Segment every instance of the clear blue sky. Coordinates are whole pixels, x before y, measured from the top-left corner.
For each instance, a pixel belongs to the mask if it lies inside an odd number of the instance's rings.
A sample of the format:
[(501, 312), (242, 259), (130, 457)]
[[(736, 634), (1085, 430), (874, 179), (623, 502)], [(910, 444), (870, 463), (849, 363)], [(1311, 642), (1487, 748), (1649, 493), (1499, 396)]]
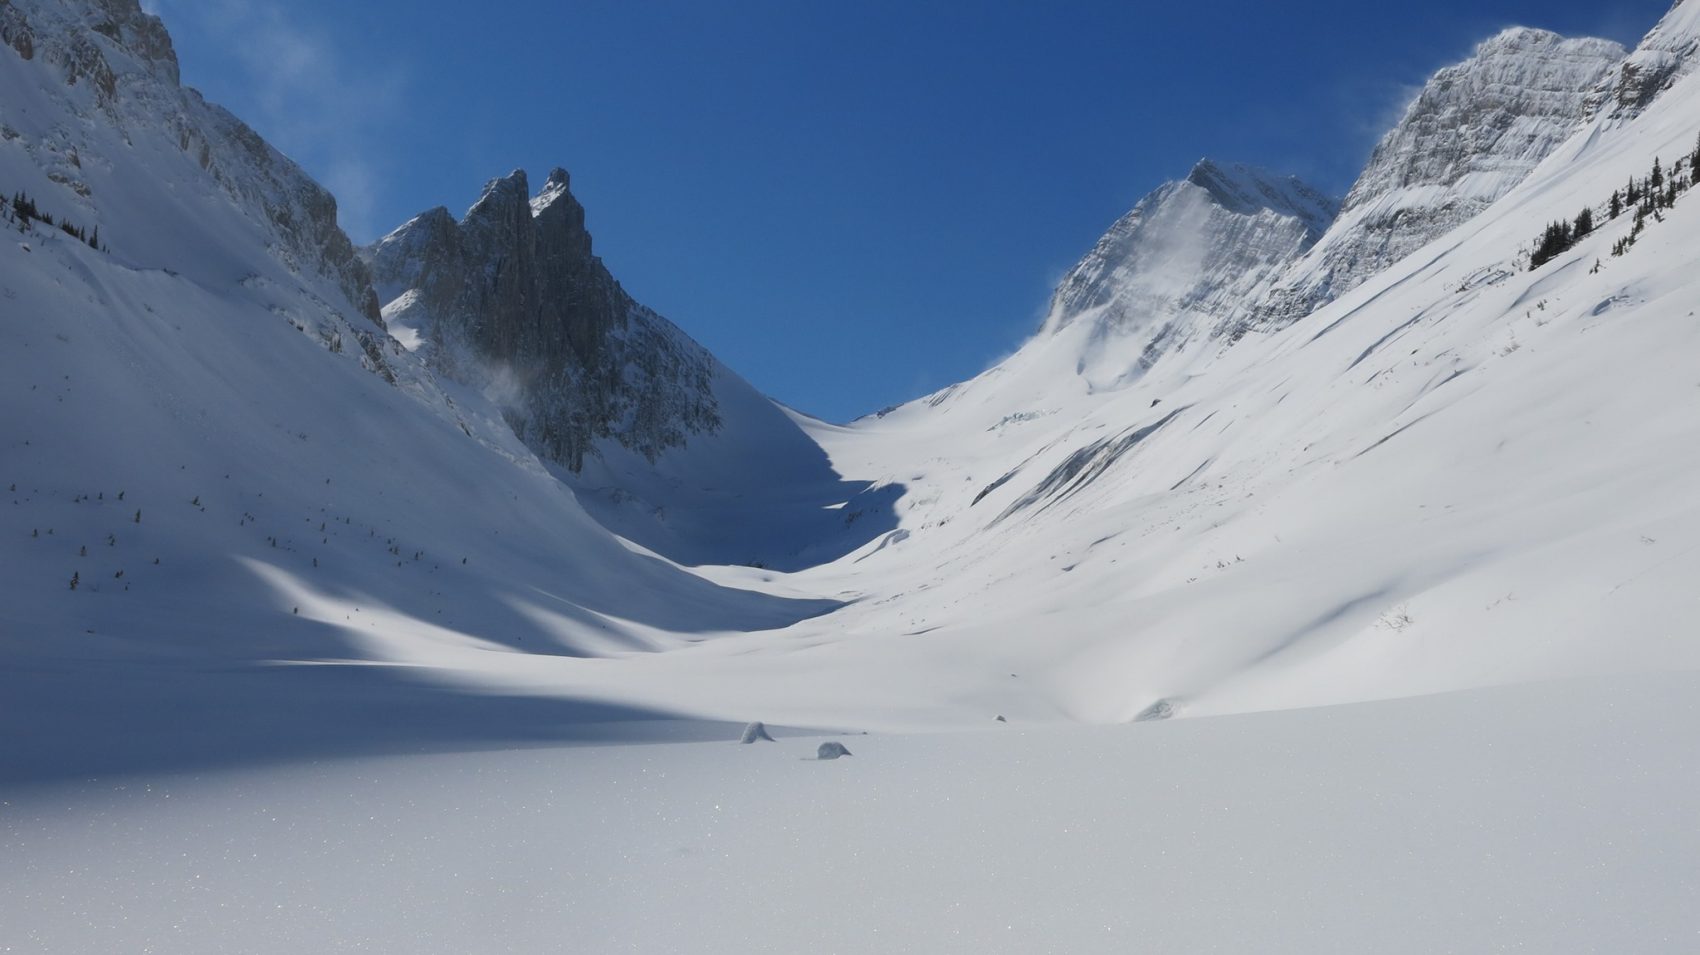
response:
[(503, 0), (475, 3), (402, 0), (144, 0), (174, 32), (186, 81), (243, 117), (338, 193), (349, 232), (364, 242), (435, 204), (463, 212), (488, 178), (522, 167), (538, 182), (553, 165), (569, 168), (601, 255), (635, 297), (666, 315), (768, 394), (809, 412), (840, 421), (971, 376), (1016, 347), (1036, 326), (1054, 281), (1139, 197), (1205, 155), (1286, 170), (1340, 194), (1418, 83), (1501, 27), (1517, 23), (1633, 43), (1669, 6), (1669, 0), (1437, 0), (1383, 6), (1361, 0), (1059, 3), (765, 0), (735, 3)]

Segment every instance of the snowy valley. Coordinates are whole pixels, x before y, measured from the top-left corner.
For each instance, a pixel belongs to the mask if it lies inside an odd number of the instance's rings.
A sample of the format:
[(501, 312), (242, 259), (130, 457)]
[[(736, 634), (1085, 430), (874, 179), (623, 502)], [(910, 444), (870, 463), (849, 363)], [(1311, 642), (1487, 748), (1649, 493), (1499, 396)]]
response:
[[(27, 196), (0, 215), (0, 479), (8, 505), (0, 522), (0, 950), (1119, 951), (1167, 946), (1241, 951), (1688, 951), (1700, 933), (1695, 690), (1700, 684), (1700, 197), (1700, 0), (1681, 0), (1636, 48), (1512, 27), (1429, 80), (1343, 198), (1254, 166), (1206, 158), (1124, 214), (1061, 282), (1034, 337), (973, 380), (842, 425), (778, 405), (626, 290), (600, 261), (566, 171), (495, 177), (464, 215), (433, 208), (360, 249), (336, 226), (336, 199), (238, 119), (181, 85), (167, 27), (132, 0), (0, 0), (0, 194)], [(774, 726), (777, 743), (735, 744), (748, 721)], [(810, 759), (831, 738), (853, 756)], [(1530, 259), (1553, 222), (1563, 241)]]

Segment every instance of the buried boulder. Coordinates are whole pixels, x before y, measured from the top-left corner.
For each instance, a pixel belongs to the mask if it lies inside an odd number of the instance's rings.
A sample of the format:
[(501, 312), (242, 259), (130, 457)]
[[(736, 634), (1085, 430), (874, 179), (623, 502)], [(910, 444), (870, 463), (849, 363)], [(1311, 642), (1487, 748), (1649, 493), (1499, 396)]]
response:
[(759, 741), (775, 741), (763, 722), (758, 721), (747, 724), (739, 741), (742, 744), (749, 744)]
[(833, 760), (843, 756), (849, 756), (854, 755), (841, 743), (833, 741), (820, 744), (817, 753), (817, 760)]

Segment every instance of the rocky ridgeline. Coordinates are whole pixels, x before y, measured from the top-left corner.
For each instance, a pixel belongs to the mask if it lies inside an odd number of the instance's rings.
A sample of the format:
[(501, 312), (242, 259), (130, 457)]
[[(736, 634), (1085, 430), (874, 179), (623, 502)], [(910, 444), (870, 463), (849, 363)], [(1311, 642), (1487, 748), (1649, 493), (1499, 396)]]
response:
[(1148, 326), (1155, 315), (1178, 319), (1185, 315), (1208, 326), (1231, 315), (1239, 303), (1261, 291), (1279, 270), (1318, 239), (1333, 219), (1339, 203), (1295, 178), (1275, 175), (1252, 167), (1201, 160), (1183, 181), (1166, 184), (1147, 196), (1112, 226), (1087, 256), (1062, 280), (1052, 300), (1049, 325), (1053, 332), (1089, 314), (1104, 328), (1128, 332)]
[(1700, 3), (1695, 0), (1677, 0), (1670, 11), (1644, 38), (1631, 53), (1612, 68), (1589, 95), (1585, 111), (1589, 119), (1601, 115), (1616, 119), (1630, 118), (1640, 113), (1652, 100), (1694, 69), (1700, 57)]
[(557, 168), (533, 197), (523, 170), (489, 182), (480, 198), (458, 222), (442, 207), (419, 215), (365, 250), (388, 321), (415, 334), (415, 346), (440, 373), (481, 388), (497, 400), (517, 434), (537, 452), (578, 472), (601, 440), (610, 440), (653, 461), (666, 450), (719, 428), (720, 418), (712, 390), (713, 358), (674, 326), (630, 297), (593, 252), (582, 205), (570, 193), (568, 173)]
[[(46, 64), (64, 79), (68, 107), (86, 122), (110, 123), (128, 139), (168, 134), (181, 152), (207, 172), (240, 207), (253, 210), (276, 237), (275, 253), (290, 268), (331, 278), (359, 315), (377, 323), (380, 311), (365, 268), (338, 222), (335, 198), (239, 119), (180, 84), (178, 63), (171, 40), (159, 18), (143, 11), (138, 0), (97, 0), (76, 5), (39, 0), (0, 0), (0, 40), (18, 56)], [(99, 206), (102, 200), (82, 177), (82, 151), (69, 129), (56, 136), (23, 142), (50, 179)], [(17, 135), (7, 127), (0, 134), (9, 140)]]
[(1343, 203), (1335, 203), (1302, 182), (1242, 166), (1201, 162), (1184, 181), (1162, 185), (1114, 225), (1058, 287), (1045, 328), (1053, 333), (1079, 320), (1093, 321), (1105, 335), (1137, 334), (1141, 339), (1123, 381), (1197, 340), (1233, 340), (1254, 329), (1277, 328), (1303, 317), (1481, 212), (1512, 189), (1577, 129), (1626, 53), (1616, 42), (1594, 39), (1568, 39), (1546, 31), (1513, 27), (1479, 45), (1470, 59), (1435, 73), (1380, 144)]
[(1345, 201), (1339, 221), (1254, 313), (1252, 327), (1280, 326), (1303, 317), (1481, 212), (1511, 190), (1582, 124), (1588, 97), (1626, 52), (1617, 43), (1596, 39), (1568, 39), (1546, 31), (1513, 27), (1479, 45), (1470, 59), (1435, 73), (1408, 108), (1399, 124), (1382, 139)]

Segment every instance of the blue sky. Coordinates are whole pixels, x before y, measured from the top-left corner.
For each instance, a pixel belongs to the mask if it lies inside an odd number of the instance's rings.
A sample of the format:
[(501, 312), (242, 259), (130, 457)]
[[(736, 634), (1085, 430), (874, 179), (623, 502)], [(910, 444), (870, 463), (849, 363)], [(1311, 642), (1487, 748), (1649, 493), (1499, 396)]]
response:
[(1438, 0), (1397, 6), (1351, 2), (1072, 3), (686, 2), (348, 0), (146, 0), (174, 33), (186, 81), (243, 117), (339, 194), (346, 228), (364, 242), (435, 204), (461, 213), (489, 178), (524, 167), (537, 183), (556, 164), (570, 170), (601, 256), (635, 297), (669, 317), (760, 388), (790, 405), (840, 421), (971, 376), (1016, 347), (1037, 326), (1053, 283), (1125, 209), (1164, 180), (1182, 176), (1200, 156), (1262, 164), (1343, 194), (1377, 138), (1429, 72), (1465, 56), (1475, 42), (1512, 23), (1633, 42), (1669, 7), (1669, 0)]

